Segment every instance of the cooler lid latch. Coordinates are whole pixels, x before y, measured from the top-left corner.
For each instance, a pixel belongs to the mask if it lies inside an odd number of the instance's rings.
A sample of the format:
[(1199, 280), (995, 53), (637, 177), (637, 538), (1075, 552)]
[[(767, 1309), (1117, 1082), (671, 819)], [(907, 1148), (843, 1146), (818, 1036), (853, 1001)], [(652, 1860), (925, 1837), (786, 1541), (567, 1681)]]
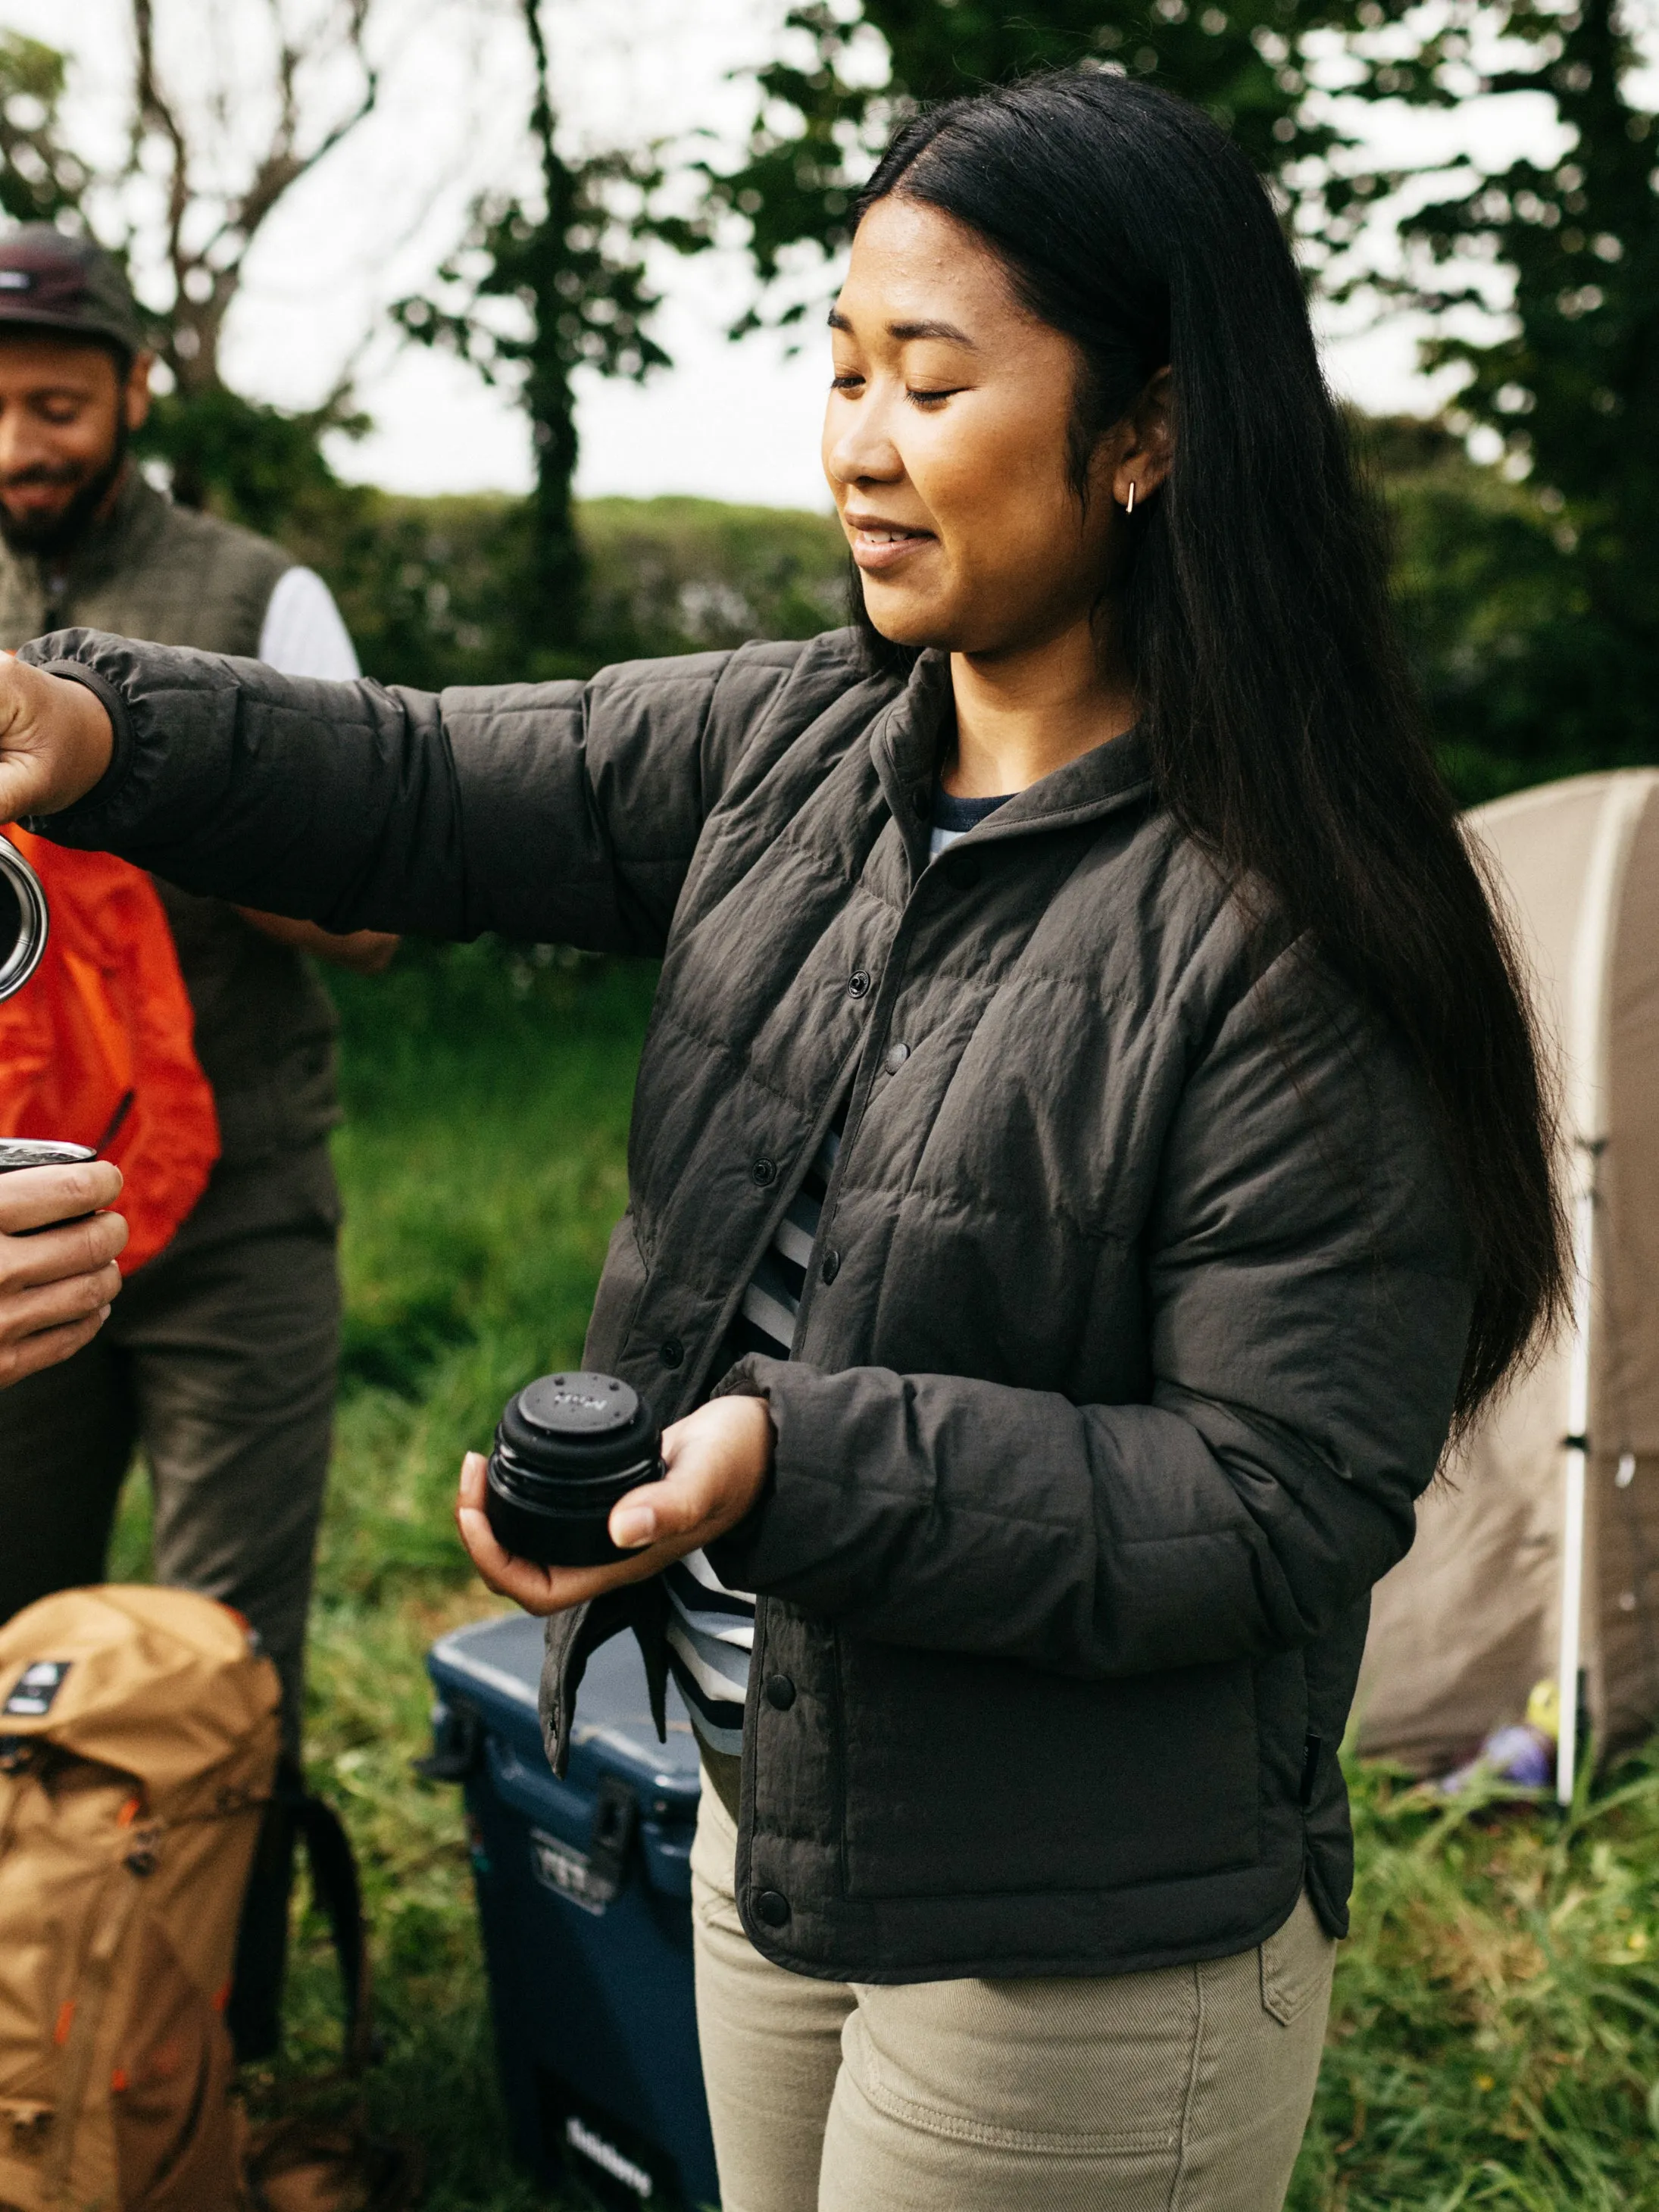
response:
[(586, 1894), (594, 1904), (610, 1904), (619, 1893), (625, 1877), (627, 1857), (638, 1822), (639, 1803), (633, 1789), (617, 1776), (607, 1775), (599, 1784), (594, 1804), (587, 1855)]
[(471, 1706), (440, 1699), (432, 1708), (433, 1749), (428, 1755), (410, 1760), (411, 1770), (424, 1780), (438, 1783), (465, 1783), (478, 1769), (483, 1757), (483, 1729), (478, 1714)]

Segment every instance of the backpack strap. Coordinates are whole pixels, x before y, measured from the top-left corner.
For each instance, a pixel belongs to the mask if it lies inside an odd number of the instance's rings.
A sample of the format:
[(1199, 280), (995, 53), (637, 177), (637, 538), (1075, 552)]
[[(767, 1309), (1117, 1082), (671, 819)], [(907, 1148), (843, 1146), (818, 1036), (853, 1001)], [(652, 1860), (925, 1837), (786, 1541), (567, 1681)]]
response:
[(370, 1968), (359, 1877), (353, 1847), (337, 1813), (325, 1800), (301, 1787), (289, 1801), (297, 1831), (304, 1842), (310, 1869), (313, 1897), (326, 1917), (340, 1971), (346, 2007), (345, 2062), (349, 2071), (359, 2072), (373, 2055)]
[(227, 2017), (240, 2061), (268, 2057), (280, 2045), (282, 1996), (287, 1948), (289, 1905), (296, 1844), (302, 1838), (310, 1868), (313, 1899), (325, 1917), (340, 1972), (346, 2014), (345, 2062), (348, 2071), (358, 2072), (373, 2054), (367, 1936), (357, 1869), (349, 1839), (331, 1807), (307, 1790), (297, 1763), (285, 1753), (280, 1759), (244, 1904), (233, 1987)]

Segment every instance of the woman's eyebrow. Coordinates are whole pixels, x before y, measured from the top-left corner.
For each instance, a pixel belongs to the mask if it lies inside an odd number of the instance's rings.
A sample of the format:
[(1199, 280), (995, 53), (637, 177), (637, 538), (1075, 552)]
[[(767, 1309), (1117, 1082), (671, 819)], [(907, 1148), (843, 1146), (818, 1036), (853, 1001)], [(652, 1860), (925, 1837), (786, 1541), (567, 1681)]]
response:
[[(887, 335), (901, 343), (924, 340), (943, 340), (977, 349), (975, 342), (957, 325), (941, 319), (890, 321), (886, 326)], [(828, 325), (833, 330), (851, 333), (853, 327), (850, 320), (837, 309), (832, 307), (828, 315)]]

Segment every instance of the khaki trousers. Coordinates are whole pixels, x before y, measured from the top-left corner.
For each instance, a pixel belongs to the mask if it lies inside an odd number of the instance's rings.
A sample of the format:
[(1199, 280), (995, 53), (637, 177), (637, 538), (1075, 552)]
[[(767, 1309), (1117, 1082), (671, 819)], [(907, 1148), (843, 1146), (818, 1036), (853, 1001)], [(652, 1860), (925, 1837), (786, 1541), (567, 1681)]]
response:
[(736, 1827), (713, 1789), (705, 1786), (691, 1865), (699, 2033), (725, 2212), (1279, 2212), (1310, 2108), (1328, 2008), (1334, 1950), (1304, 1895), (1284, 1928), (1257, 1948), (1219, 1960), (1109, 1978), (957, 1980), (899, 1987), (830, 1984), (789, 1973), (762, 1958), (744, 1935), (732, 1898)]

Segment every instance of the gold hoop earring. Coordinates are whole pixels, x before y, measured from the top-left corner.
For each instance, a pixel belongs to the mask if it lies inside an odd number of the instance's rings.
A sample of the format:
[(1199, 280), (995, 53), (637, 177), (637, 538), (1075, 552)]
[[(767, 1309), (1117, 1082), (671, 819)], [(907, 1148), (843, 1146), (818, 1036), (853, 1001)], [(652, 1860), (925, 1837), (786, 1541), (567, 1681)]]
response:
[(1132, 516), (1134, 511), (1136, 496), (1136, 485), (1134, 481), (1131, 480), (1125, 506), (1126, 517)]

